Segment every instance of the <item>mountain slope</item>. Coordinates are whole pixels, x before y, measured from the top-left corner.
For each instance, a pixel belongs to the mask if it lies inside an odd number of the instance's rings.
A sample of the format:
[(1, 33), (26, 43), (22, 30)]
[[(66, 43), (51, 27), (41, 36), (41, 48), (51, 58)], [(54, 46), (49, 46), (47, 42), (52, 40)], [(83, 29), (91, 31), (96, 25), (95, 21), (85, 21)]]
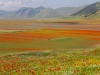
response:
[(12, 11), (8, 12), (1, 10), (0, 11), (0, 18), (61, 18), (65, 17), (63, 18), (70, 17), (74, 18), (77, 17), (87, 18), (91, 17), (91, 18), (96, 16), (97, 18), (97, 14), (99, 16), (100, 5), (100, 1), (89, 5), (88, 5), (77, 7), (63, 7), (55, 9), (50, 8), (46, 8), (42, 6), (35, 8), (28, 7), (24, 7), (16, 11)]
[(47, 8), (41, 11), (37, 14), (33, 17), (35, 18), (58, 18), (63, 17), (63, 16), (53, 9), (49, 8)]
[(8, 17), (13, 18), (29, 18), (33, 16), (38, 13), (39, 13), (39, 10), (29, 7), (24, 7), (16, 11), (14, 11), (4, 16), (6, 18), (10, 18)]
[(63, 7), (55, 9), (56, 11), (64, 16), (66, 16), (66, 13), (70, 10), (74, 9), (76, 7)]
[(97, 2), (93, 4), (89, 5), (83, 9), (78, 12), (77, 11), (74, 15), (73, 13), (73, 16), (82, 15), (86, 16), (91, 15), (95, 13), (99, 10), (100, 10), (100, 1), (98, 2)]
[(46, 8), (42, 6), (35, 8), (36, 10), (40, 11)]
[(66, 13), (66, 17), (68, 17), (78, 12), (86, 7), (86, 5), (82, 6), (76, 7), (74, 9), (70, 10), (67, 12)]
[(24, 7), (16, 11), (14, 15), (17, 17), (24, 17), (22, 18), (26, 17), (30, 17), (33, 16), (39, 12), (39, 11), (35, 9), (28, 7), (30, 8), (26, 7)]
[(98, 11), (94, 14), (91, 15), (86, 18), (89, 19), (100, 19), (100, 10)]
[(8, 14), (8, 12), (1, 10), (0, 11), (0, 17), (4, 16), (4, 15)]

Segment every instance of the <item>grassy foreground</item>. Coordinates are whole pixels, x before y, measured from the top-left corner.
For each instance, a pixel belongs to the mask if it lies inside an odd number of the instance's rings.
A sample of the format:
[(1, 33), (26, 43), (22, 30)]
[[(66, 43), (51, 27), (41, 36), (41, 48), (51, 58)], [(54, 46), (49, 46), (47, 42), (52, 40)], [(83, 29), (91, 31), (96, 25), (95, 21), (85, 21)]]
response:
[(100, 48), (94, 48), (93, 50), (89, 49), (91, 50), (62, 50), (55, 51), (55, 50), (51, 51), (47, 50), (49, 51), (40, 51), (28, 52), (11, 55), (0, 57), (0, 75), (99, 75), (100, 73)]

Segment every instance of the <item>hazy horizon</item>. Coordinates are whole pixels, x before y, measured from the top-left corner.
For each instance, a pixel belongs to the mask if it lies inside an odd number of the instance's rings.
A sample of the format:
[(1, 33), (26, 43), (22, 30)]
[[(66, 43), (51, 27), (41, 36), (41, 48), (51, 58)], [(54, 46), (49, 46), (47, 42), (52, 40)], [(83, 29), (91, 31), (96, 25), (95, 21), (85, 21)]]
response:
[(76, 7), (84, 5), (86, 5), (94, 3), (98, 1), (100, 1), (100, 0), (87, 0), (89, 1), (85, 0), (84, 1), (78, 0), (74, 0), (76, 1), (70, 0), (0, 0), (0, 10), (13, 11), (18, 9), (22, 7), (30, 7), (35, 8), (41, 6), (45, 7), (49, 8), (47, 7), (53, 8), (66, 7)]

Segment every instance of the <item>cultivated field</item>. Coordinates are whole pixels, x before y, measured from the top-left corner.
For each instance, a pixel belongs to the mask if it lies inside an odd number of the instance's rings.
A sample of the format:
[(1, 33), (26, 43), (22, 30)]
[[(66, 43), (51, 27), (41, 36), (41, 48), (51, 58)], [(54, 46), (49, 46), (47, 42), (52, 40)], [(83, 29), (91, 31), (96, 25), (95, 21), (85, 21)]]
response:
[(0, 20), (0, 75), (99, 75), (100, 73), (100, 54), (100, 44), (100, 24), (99, 20), (72, 20), (74, 21), (63, 19), (49, 20), (39, 20), (25, 19), (23, 20)]

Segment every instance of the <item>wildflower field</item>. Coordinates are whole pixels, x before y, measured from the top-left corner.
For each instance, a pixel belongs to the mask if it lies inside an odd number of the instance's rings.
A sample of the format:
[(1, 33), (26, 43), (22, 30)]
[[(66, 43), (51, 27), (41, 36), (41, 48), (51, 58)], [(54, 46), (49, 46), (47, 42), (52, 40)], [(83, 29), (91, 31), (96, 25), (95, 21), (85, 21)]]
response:
[(99, 20), (84, 20), (78, 21), (80, 20), (72, 21), (67, 21), (64, 19), (59, 20), (13, 20), (0, 20), (0, 75), (100, 75), (100, 24)]
[(100, 73), (100, 50), (98, 47), (97, 49), (85, 51), (81, 50), (77, 50), (73, 51), (68, 50), (50, 51), (42, 51), (36, 52), (38, 51), (32, 52), (21, 53), (19, 54), (11, 55), (0, 57), (0, 75), (99, 75)]

